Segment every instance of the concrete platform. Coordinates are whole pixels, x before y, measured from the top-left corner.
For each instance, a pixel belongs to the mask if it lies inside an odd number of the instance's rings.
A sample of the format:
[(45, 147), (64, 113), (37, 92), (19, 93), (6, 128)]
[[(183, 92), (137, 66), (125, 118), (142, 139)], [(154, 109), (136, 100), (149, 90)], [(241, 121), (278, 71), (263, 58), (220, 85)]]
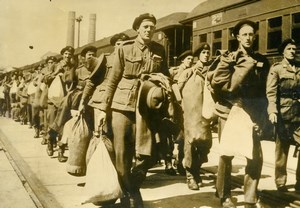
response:
[[(1, 117), (0, 120), (0, 138), (3, 145), (8, 151), (17, 166), (21, 171), (22, 175), (30, 187), (33, 192), (33, 198), (36, 197), (37, 201), (46, 208), (54, 207), (73, 208), (79, 207), (86, 208), (99, 207), (92, 204), (81, 205), (82, 199), (83, 184), (85, 183), (85, 177), (76, 177), (69, 175), (66, 171), (66, 163), (58, 163), (56, 151), (51, 159), (46, 153), (46, 147), (40, 144), (41, 138), (33, 139), (33, 130), (10, 119)], [(203, 165), (205, 172), (203, 176), (204, 187), (197, 191), (192, 191), (187, 188), (185, 176), (173, 176), (165, 175), (164, 170), (164, 166), (157, 166), (149, 170), (146, 181), (144, 183), (141, 190), (146, 208), (217, 208), (221, 207), (219, 201), (215, 196), (215, 175), (217, 168), (219, 156), (216, 146), (217, 142), (217, 138), (213, 138), (213, 147), (209, 156), (209, 162)], [(0, 151), (0, 160), (4, 161), (0, 166), (1, 182), (7, 185), (0, 184), (0, 199), (1, 207), (19, 207), (13, 203), (21, 202), (22, 208), (27, 207), (39, 207), (38, 203), (34, 203), (23, 185), (8, 161), (3, 151)], [(259, 186), (259, 190), (270, 191), (275, 191), (274, 176), (274, 143), (270, 142), (262, 142), (265, 161)], [(245, 158), (235, 158), (233, 161), (233, 170), (232, 174), (237, 181), (242, 180), (244, 172)], [(292, 185), (295, 183), (295, 172), (296, 158), (289, 157), (289, 170), (288, 183), (291, 193), (294, 193)], [(242, 186), (233, 186), (232, 195), (238, 207), (244, 207)], [(274, 208), (283, 206), (266, 202), (265, 206)], [(7, 181), (14, 181), (13, 186), (5, 183)], [(14, 190), (18, 190), (21, 194), (15, 194)], [(15, 201), (16, 195), (21, 198)], [(117, 201), (116, 207), (121, 207)], [(5, 206), (2, 206), (2, 202), (6, 202)]]

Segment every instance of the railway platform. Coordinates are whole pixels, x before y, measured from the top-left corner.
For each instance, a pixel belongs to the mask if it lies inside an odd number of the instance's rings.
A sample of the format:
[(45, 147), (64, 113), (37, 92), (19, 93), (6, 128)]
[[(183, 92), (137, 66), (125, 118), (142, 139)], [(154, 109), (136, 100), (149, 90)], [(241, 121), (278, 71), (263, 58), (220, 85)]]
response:
[[(46, 147), (40, 144), (41, 138), (35, 139), (33, 130), (24, 125), (4, 117), (0, 117), (0, 146), (4, 149), (0, 151), (0, 207), (11, 208), (74, 208), (78, 207), (83, 208), (93, 208), (98, 206), (91, 204), (82, 205), (82, 192), (85, 181), (85, 177), (76, 177), (69, 175), (66, 171), (66, 163), (58, 163), (56, 151), (53, 157), (49, 157), (45, 152)], [(215, 181), (219, 155), (217, 145), (217, 137), (213, 138), (213, 146), (209, 155), (209, 162), (203, 165), (202, 173), (203, 185), (199, 191), (192, 191), (187, 188), (185, 177), (180, 175), (174, 176), (165, 175), (163, 165), (158, 165), (149, 170), (146, 180), (141, 189), (146, 208), (220, 208), (219, 199), (215, 197)], [(264, 163), (262, 173), (262, 177), (259, 184), (259, 194), (263, 203), (265, 208), (271, 208), (296, 207), (300, 199), (300, 194), (294, 191), (293, 186), (295, 179), (296, 158), (292, 158), (293, 148), (291, 148), (288, 166), (288, 180), (287, 185), (290, 191), (284, 194), (276, 191), (274, 180), (274, 142), (263, 141)], [(233, 169), (232, 173), (233, 179), (232, 195), (237, 207), (244, 207), (242, 183), (244, 174), (245, 158), (236, 157), (233, 161)], [(118, 200), (115, 205), (110, 207), (121, 207)], [(68, 150), (65, 155), (68, 156)]]

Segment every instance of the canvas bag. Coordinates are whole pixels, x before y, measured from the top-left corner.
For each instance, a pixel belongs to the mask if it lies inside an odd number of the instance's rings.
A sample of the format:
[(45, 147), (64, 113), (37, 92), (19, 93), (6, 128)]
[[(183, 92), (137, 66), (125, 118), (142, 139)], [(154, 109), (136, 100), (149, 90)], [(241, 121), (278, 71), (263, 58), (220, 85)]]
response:
[(80, 116), (72, 118), (73, 119), (77, 119), (73, 126), (72, 127), (72, 132), (68, 139), (69, 152), (69, 156), (67, 164), (67, 172), (72, 175), (77, 176), (81, 176), (85, 175), (86, 171), (86, 154), (89, 144), (92, 133), (89, 126), (84, 117), (82, 113)]
[(123, 193), (118, 180), (118, 175), (116, 170), (111, 160), (110, 156), (102, 139), (98, 138), (97, 142), (98, 144), (94, 152), (91, 157), (87, 166), (86, 179), (85, 187), (84, 187), (82, 204), (89, 203), (93, 203), (98, 205), (102, 205), (113, 202), (117, 199), (123, 197)]
[(66, 95), (66, 91), (65, 90), (62, 82), (61, 77), (60, 75), (57, 75), (52, 82), (48, 90), (48, 100), (54, 104), (55, 106), (59, 106), (60, 103), (62, 98)]
[(215, 107), (215, 103), (213, 99), (212, 95), (207, 85), (208, 85), (207, 76), (205, 78), (203, 93), (203, 98), (202, 115), (203, 117), (209, 120), (213, 118), (215, 114), (214, 113)]

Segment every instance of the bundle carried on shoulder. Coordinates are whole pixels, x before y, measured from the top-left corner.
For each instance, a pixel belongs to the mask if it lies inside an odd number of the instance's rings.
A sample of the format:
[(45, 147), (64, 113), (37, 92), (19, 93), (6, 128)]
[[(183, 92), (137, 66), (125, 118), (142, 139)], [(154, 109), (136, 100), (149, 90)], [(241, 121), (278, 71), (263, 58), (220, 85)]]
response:
[(56, 76), (52, 82), (48, 90), (48, 101), (53, 103), (55, 106), (59, 106), (60, 103), (62, 99), (66, 94), (66, 90), (65, 89), (60, 75), (56, 75)]

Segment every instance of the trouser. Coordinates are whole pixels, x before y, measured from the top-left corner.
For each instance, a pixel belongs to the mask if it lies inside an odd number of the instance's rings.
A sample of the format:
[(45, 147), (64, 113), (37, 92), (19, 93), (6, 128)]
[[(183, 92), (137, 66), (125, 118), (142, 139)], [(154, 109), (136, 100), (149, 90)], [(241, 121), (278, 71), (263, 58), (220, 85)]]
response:
[(5, 99), (3, 98), (4, 99), (0, 98), (0, 116), (5, 116), (6, 107), (5, 103)]
[(134, 193), (138, 191), (143, 181), (145, 180), (147, 171), (152, 166), (154, 162), (152, 158), (148, 156), (140, 156), (136, 157), (136, 163), (134, 167), (132, 167), (132, 161), (135, 154), (135, 135), (136, 131), (135, 114), (134, 112), (119, 111), (113, 110), (112, 113), (112, 127), (114, 142), (113, 140), (116, 158), (116, 162), (115, 166), (118, 173), (121, 185), (125, 193)]
[[(52, 126), (51, 125), (54, 121), (57, 114), (57, 107), (52, 103), (48, 103), (47, 114), (47, 120), (48, 126)], [(56, 137), (54, 138), (50, 136), (47, 139), (51, 140), (49, 141), (52, 145), (53, 144), (56, 142)], [(48, 134), (46, 133), (48, 135), (49, 135), (49, 131)], [(48, 130), (50, 130), (49, 128)]]
[(27, 118), (27, 103), (23, 103), (21, 104), (20, 113), (20, 118), (23, 123), (26, 123), (28, 119)]
[[(246, 203), (257, 203), (257, 189), (259, 181), (261, 174), (262, 165), (263, 161), (261, 145), (258, 138), (254, 138), (253, 145), (253, 155), (252, 159), (247, 158), (247, 162), (245, 170), (244, 183), (244, 198)], [(216, 187), (218, 196), (222, 199), (229, 198), (231, 195), (231, 178), (232, 162), (233, 156), (220, 156), (217, 176)], [(219, 118), (219, 139), (220, 137), (220, 132), (222, 132), (226, 119)]]
[[(287, 139), (285, 140), (278, 138), (280, 137), (276, 137), (275, 158), (275, 182), (277, 187), (279, 186), (283, 186), (286, 184), (287, 178), (287, 165), (288, 155), (291, 142)], [(296, 180), (299, 184), (300, 180), (300, 154), (298, 154), (297, 168), (296, 171)]]
[(27, 103), (27, 118), (30, 126), (33, 126), (33, 120), (32, 115), (33, 117), (32, 108), (33, 108), (31, 103)]
[(40, 110), (40, 106), (36, 105), (32, 105), (32, 119), (33, 123), (32, 123), (34, 128), (35, 128), (39, 129), (40, 127), (40, 113), (39, 115)]
[(184, 143), (184, 164), (183, 164), (186, 169), (187, 173), (187, 179), (191, 179), (192, 178), (199, 179), (200, 169), (202, 165), (202, 164), (208, 161), (208, 155), (210, 151), (210, 149), (212, 145), (212, 140), (210, 139), (203, 141), (195, 141), (192, 143), (189, 142), (187, 138), (185, 138)]
[(82, 97), (82, 91), (80, 91), (76, 89), (65, 96), (62, 101), (60, 105), (57, 109), (56, 115), (53, 121), (49, 125), (50, 128), (54, 130), (61, 135), (62, 135), (64, 125), (68, 120), (72, 118), (71, 111), (73, 109), (78, 109), (81, 97)]

